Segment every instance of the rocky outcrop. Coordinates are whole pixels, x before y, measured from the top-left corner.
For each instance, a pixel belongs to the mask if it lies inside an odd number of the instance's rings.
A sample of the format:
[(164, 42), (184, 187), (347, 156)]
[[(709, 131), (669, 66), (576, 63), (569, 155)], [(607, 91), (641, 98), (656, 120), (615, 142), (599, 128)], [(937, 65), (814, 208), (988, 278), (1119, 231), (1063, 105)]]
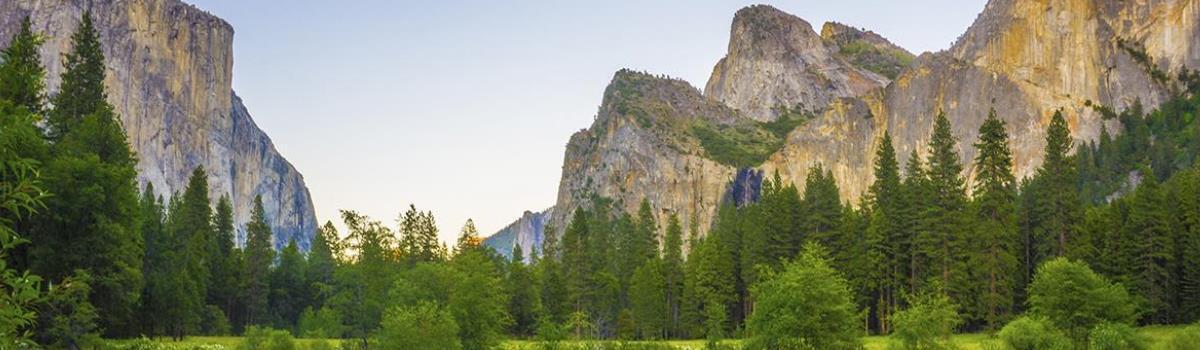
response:
[(254, 123), (242, 102), (232, 91), (232, 50), (233, 28), (220, 18), (176, 0), (10, 0), (0, 2), (0, 41), (5, 47), (23, 17), (29, 16), (35, 29), (46, 37), (41, 54), (47, 73), (47, 85), (50, 95), (57, 90), (62, 69), (62, 54), (70, 48), (70, 38), (84, 11), (90, 10), (99, 33), (106, 58), (108, 99), (120, 116), (132, 147), (139, 157), (138, 169), (140, 184), (152, 183), (159, 194), (166, 196), (183, 189), (193, 168), (203, 166), (208, 172), (212, 198), (229, 195), (234, 204), (235, 221), (239, 223), (239, 238), (243, 232), (255, 195), (262, 195), (267, 217), (275, 234), (275, 244), (278, 248), (294, 238), (306, 250), (316, 226), (314, 210), (302, 177), (274, 148), (269, 138)]
[[(788, 133), (784, 145), (757, 168), (768, 175), (778, 172), (783, 179), (802, 186), (809, 167), (820, 163), (837, 177), (844, 200), (856, 202), (871, 184), (874, 151), (885, 132), (892, 135), (901, 162), (907, 162), (912, 150), (924, 155), (936, 113), (945, 113), (952, 122), (968, 181), (973, 177), (974, 144), (978, 129), (992, 107), (1007, 125), (1018, 178), (1031, 175), (1041, 163), (1045, 129), (1054, 111), (1062, 110), (1076, 139), (1096, 139), (1104, 122), (1090, 105), (1099, 104), (1119, 110), (1138, 102), (1152, 108), (1166, 99), (1180, 69), (1200, 67), (1200, 3), (1184, 0), (1124, 1), (1080, 0), (993, 0), (950, 49), (913, 58), (876, 34), (834, 23), (825, 25), (819, 37), (805, 21), (764, 5), (739, 10), (732, 26), (729, 53), (717, 63), (705, 89), (705, 104), (685, 86), (670, 96), (652, 93), (638, 94), (642, 113), (621, 113), (612, 90), (627, 77), (618, 72), (592, 127), (573, 135), (566, 151), (554, 225), (562, 225), (569, 211), (596, 195), (617, 199), (628, 211), (644, 195), (658, 213), (678, 213), (682, 219), (695, 221), (703, 234), (728, 184), (735, 179), (735, 169), (713, 162), (670, 123), (648, 123), (639, 121), (710, 119), (731, 123), (747, 119), (766, 121), (778, 117), (776, 107), (802, 105), (816, 116)], [(911, 59), (892, 79), (869, 66), (894, 59), (893, 67)], [(640, 81), (650, 86), (680, 86), (684, 83), (646, 79)], [(744, 186), (739, 175), (734, 186)]]
[(589, 207), (595, 198), (611, 199), (616, 207), (633, 213), (644, 197), (654, 209), (658, 222), (664, 222), (672, 214), (677, 214), (685, 228), (695, 222), (698, 227), (706, 227), (736, 169), (706, 158), (698, 142), (689, 132), (696, 122), (721, 124), (738, 122), (737, 113), (725, 105), (704, 97), (696, 88), (681, 80), (623, 70), (616, 73), (606, 90), (601, 106), (591, 127), (573, 134), (567, 146), (557, 202), (551, 224), (561, 234), (574, 210)]
[(525, 262), (530, 262), (534, 252), (541, 254), (541, 248), (545, 233), (546, 224), (554, 214), (554, 206), (545, 210), (538, 212), (525, 211), (521, 217), (515, 221), (484, 240), (484, 245), (491, 247), (503, 256), (511, 257), (515, 247), (519, 247)]
[[(841, 48), (864, 40), (830, 33), (831, 37), (844, 39), (845, 46), (839, 46), (839, 41), (827, 40), (816, 33), (808, 22), (769, 6), (757, 5), (738, 10), (733, 21), (727, 55), (717, 63), (705, 88), (705, 94), (710, 98), (728, 105), (757, 120), (774, 120), (780, 113), (780, 107), (819, 111), (838, 98), (859, 96), (863, 93), (886, 85), (890, 80), (884, 76), (850, 63), (841, 53)], [(863, 49), (875, 47), (867, 44)]]

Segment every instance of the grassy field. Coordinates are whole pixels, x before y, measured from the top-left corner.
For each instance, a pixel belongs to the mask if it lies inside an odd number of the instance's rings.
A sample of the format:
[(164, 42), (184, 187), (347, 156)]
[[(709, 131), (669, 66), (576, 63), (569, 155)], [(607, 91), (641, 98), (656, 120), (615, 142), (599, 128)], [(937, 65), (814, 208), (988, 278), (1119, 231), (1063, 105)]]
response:
[[(194, 346), (209, 345), (219, 345), (229, 349), (236, 349), (243, 339), (239, 337), (189, 337), (179, 343), (165, 338), (156, 340), (161, 343), (186, 349)], [(1156, 349), (1164, 342), (1178, 332), (1183, 329), (1183, 326), (1153, 326), (1140, 328), (1139, 332), (1147, 337), (1150, 341), (1151, 349)], [(983, 350), (986, 343), (997, 341), (985, 334), (960, 334), (953, 336), (953, 341), (963, 350)], [(879, 336), (871, 336), (863, 339), (867, 350), (886, 350), (888, 345), (888, 338)], [(665, 342), (678, 349), (704, 349), (704, 340), (682, 340)], [(535, 349), (535, 343), (531, 341), (511, 340), (502, 344), (500, 349), (509, 350), (518, 350)], [(296, 339), (300, 350), (307, 349), (308, 345), (318, 340), (310, 339)], [(127, 344), (133, 340), (112, 340), (111, 343), (115, 345)], [(330, 343), (336, 347), (340, 340), (329, 340)], [(738, 343), (736, 339), (727, 342)]]

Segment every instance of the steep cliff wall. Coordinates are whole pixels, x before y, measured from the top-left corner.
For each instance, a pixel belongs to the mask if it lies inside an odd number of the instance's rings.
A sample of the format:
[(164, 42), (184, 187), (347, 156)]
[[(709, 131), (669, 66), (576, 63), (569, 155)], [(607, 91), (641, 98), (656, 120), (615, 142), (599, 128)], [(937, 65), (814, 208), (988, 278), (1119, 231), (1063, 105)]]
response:
[[(757, 168), (768, 174), (778, 171), (784, 179), (802, 186), (810, 166), (820, 163), (834, 172), (845, 200), (857, 201), (873, 180), (871, 168), (876, 146), (885, 131), (893, 135), (900, 161), (905, 163), (914, 149), (924, 156), (935, 115), (943, 111), (951, 120), (968, 180), (975, 174), (970, 166), (978, 129), (992, 107), (1007, 124), (1018, 178), (1029, 175), (1041, 164), (1045, 128), (1054, 111), (1062, 109), (1077, 140), (1096, 139), (1104, 121), (1087, 105), (1089, 101), (1122, 110), (1138, 101), (1152, 108), (1167, 98), (1175, 75), (1184, 67), (1200, 69), (1200, 6), (1193, 0), (1104, 1), (1100, 0), (992, 0), (951, 49), (914, 58), (875, 34), (834, 23), (824, 25), (819, 37), (807, 22), (767, 6), (752, 6), (739, 11), (734, 17), (728, 54), (718, 62), (705, 89), (706, 100), (729, 106), (726, 112), (716, 105), (707, 109), (728, 119), (773, 120), (778, 106), (804, 105), (817, 115), (788, 134), (784, 146)], [(706, 231), (726, 185), (735, 177), (733, 168), (713, 162), (703, 151), (665, 142), (655, 136), (668, 130), (613, 112), (610, 90), (593, 126), (572, 136), (566, 152), (554, 225), (563, 225), (568, 212), (594, 194), (620, 199), (631, 210), (635, 197), (646, 196), (658, 213), (678, 212), (683, 219), (696, 220), (702, 232)], [(645, 93), (641, 105), (665, 107), (645, 109), (652, 121), (678, 112), (681, 106), (696, 105)], [(885, 70), (869, 69), (877, 61), (903, 67), (889, 80)]]
[(83, 12), (90, 9), (99, 32), (106, 59), (108, 98), (120, 115), (131, 145), (139, 157), (139, 179), (142, 184), (153, 183), (156, 190), (164, 196), (183, 189), (193, 168), (203, 165), (210, 175), (211, 197), (230, 195), (234, 205), (235, 220), (241, 227), (248, 219), (254, 196), (262, 194), (267, 217), (275, 233), (275, 245), (280, 246), (295, 238), (306, 249), (316, 226), (314, 210), (302, 177), (274, 148), (270, 140), (253, 122), (231, 87), (233, 28), (220, 18), (176, 0), (0, 0), (0, 45), (6, 45), (23, 17), (30, 16), (35, 31), (43, 33), (46, 39), (41, 54), (47, 73), (47, 86), (51, 95), (57, 90), (62, 69), (62, 54), (69, 50), (70, 38)]
[(484, 240), (484, 244), (491, 247), (504, 256), (511, 257), (514, 249), (519, 246), (525, 262), (531, 261), (534, 252), (541, 253), (541, 246), (544, 238), (546, 224), (554, 214), (554, 207), (538, 212), (525, 211), (521, 217), (515, 221)]

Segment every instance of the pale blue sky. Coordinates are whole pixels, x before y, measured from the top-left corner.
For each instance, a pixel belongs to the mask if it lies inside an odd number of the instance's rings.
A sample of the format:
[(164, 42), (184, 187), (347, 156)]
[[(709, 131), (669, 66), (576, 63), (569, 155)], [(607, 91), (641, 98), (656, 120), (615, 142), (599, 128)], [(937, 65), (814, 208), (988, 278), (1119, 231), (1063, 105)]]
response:
[[(234, 27), (234, 86), (260, 127), (270, 135), (279, 151), (304, 174), (320, 221), (337, 220), (338, 209), (355, 209), (395, 227), (396, 216), (411, 203), (436, 214), (443, 239), (452, 242), (466, 218), (473, 217), (482, 234), (489, 235), (528, 210), (541, 210), (555, 203), (565, 144), (572, 133), (590, 125), (605, 87), (615, 71), (624, 67), (682, 78), (702, 88), (717, 60), (725, 54), (732, 15), (751, 1), (604, 1), (587, 4), (573, 1), (402, 1), (186, 0), (229, 21)], [(827, 0), (767, 2), (816, 26), (831, 20), (873, 30), (914, 53), (944, 49), (969, 26), (984, 5), (984, 0)]]

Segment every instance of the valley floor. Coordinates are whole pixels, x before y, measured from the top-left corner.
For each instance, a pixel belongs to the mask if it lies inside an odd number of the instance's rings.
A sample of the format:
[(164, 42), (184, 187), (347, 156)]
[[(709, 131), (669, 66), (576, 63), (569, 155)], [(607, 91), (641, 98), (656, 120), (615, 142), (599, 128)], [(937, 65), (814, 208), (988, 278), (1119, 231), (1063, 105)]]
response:
[[(217, 345), (229, 350), (237, 349), (242, 341), (242, 337), (188, 337), (184, 341), (176, 342), (169, 339), (159, 339), (159, 343), (179, 349), (190, 349), (194, 347), (209, 345)], [(1184, 326), (1152, 326), (1140, 328), (1140, 332), (1150, 340), (1150, 349), (1159, 349), (1161, 344), (1181, 330)], [(984, 334), (960, 334), (953, 336), (953, 341), (963, 350), (980, 350), (985, 349), (985, 345), (996, 340)], [(887, 337), (879, 336), (871, 336), (863, 339), (867, 350), (886, 350), (889, 341)], [(502, 344), (500, 349), (507, 350), (517, 350), (536, 349), (534, 341), (510, 340)], [(676, 340), (665, 342), (678, 349), (703, 349), (705, 341), (701, 340)], [(301, 350), (308, 349), (310, 344), (316, 341), (312, 339), (298, 339), (297, 344)], [(110, 344), (117, 345), (127, 344), (131, 340), (111, 340)], [(330, 340), (329, 342), (336, 347), (340, 340)], [(726, 342), (735, 343), (740, 342), (737, 340), (729, 340)]]

